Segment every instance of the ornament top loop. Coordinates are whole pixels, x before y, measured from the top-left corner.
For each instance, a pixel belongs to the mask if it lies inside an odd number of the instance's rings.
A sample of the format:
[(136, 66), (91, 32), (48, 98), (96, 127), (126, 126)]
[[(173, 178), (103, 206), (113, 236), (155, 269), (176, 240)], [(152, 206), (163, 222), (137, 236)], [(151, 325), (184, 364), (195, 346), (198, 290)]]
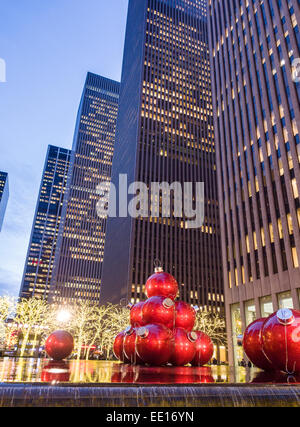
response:
[(163, 302), (163, 306), (168, 309), (169, 308), (173, 307), (175, 304), (173, 300), (169, 298), (166, 298)]
[(128, 326), (125, 330), (126, 335), (132, 335), (133, 331), (133, 328), (130, 326)]
[(195, 333), (197, 332), (191, 332), (189, 333), (188, 334), (188, 339), (192, 342), (196, 342), (198, 338), (197, 334)]
[(142, 327), (138, 329), (137, 334), (139, 336), (142, 338), (146, 338), (149, 334), (149, 330), (147, 329), (148, 328)]
[(283, 325), (289, 325), (293, 323), (294, 321), (294, 317), (292, 311), (289, 309), (285, 308), (277, 311), (277, 318), (280, 324), (281, 323)]
[(158, 273), (163, 272), (162, 264), (160, 260), (159, 259), (155, 259), (154, 264), (155, 269), (155, 273)]

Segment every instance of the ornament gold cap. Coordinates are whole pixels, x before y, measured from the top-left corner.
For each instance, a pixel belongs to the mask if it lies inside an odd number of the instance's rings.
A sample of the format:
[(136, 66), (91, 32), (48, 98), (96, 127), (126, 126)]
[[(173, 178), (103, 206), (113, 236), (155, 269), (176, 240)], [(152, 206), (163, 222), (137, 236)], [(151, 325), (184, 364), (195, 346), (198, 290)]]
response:
[(293, 313), (290, 309), (285, 308), (277, 311), (277, 318), (279, 322), (280, 323), (284, 325), (289, 325), (293, 323), (294, 322), (294, 318)]
[(145, 327), (140, 327), (137, 331), (137, 335), (142, 338), (146, 338), (149, 334), (149, 330)]
[(188, 339), (192, 342), (196, 342), (198, 338), (197, 334), (195, 333), (197, 332), (191, 332), (189, 333), (188, 334)]
[(133, 332), (133, 328), (130, 326), (128, 326), (125, 330), (126, 335), (131, 335)]
[(174, 306), (175, 305), (174, 301), (170, 298), (166, 298), (163, 302), (163, 306), (166, 308), (170, 308)]
[(155, 269), (154, 268), (155, 273), (159, 273), (163, 272), (163, 270), (161, 262), (159, 259), (157, 259), (154, 261), (154, 265)]
[(200, 310), (199, 306), (195, 305), (196, 306), (192, 306), (192, 307), (196, 312), (200, 311)]

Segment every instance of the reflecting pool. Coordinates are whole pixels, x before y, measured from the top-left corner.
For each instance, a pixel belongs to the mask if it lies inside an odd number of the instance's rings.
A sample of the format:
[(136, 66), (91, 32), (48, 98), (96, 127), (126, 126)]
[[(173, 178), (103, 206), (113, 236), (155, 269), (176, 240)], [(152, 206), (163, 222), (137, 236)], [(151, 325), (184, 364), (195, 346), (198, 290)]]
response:
[(0, 383), (38, 383), (57, 384), (61, 383), (92, 384), (171, 384), (220, 384), (224, 383), (237, 384), (300, 384), (300, 376), (289, 376), (282, 373), (269, 374), (253, 368), (230, 368), (226, 366), (209, 366), (201, 368), (193, 367), (153, 367), (125, 365), (117, 362), (99, 361), (79, 361), (53, 362), (48, 359), (2, 358), (0, 362)]

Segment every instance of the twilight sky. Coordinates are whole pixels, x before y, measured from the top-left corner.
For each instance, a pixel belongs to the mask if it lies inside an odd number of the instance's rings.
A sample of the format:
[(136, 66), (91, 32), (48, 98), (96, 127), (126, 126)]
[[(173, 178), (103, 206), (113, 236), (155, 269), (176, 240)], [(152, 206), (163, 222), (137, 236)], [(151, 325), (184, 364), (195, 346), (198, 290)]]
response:
[(38, 193), (48, 144), (71, 148), (76, 116), (87, 70), (120, 81), (128, 0), (14, 0), (1, 2), (0, 27), (0, 57), (6, 61), (7, 71), (7, 83), (0, 83), (0, 169), (9, 173), (10, 197), (3, 227), (0, 237), (0, 295), (6, 294), (18, 295), (21, 283)]

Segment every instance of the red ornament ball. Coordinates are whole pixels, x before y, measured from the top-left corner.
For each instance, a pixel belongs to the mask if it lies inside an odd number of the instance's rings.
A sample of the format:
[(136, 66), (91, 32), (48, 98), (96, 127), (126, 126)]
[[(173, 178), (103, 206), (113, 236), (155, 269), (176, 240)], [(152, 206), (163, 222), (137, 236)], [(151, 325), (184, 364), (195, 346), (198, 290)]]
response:
[(131, 364), (138, 365), (144, 364), (141, 358), (137, 355), (136, 350), (136, 329), (134, 328), (128, 328), (125, 335), (124, 342), (124, 351), (125, 357), (129, 360)]
[(173, 329), (175, 325), (175, 304), (173, 300), (169, 298), (165, 298), (164, 296), (155, 296), (148, 299), (144, 304), (142, 310), (142, 317), (145, 324), (162, 324), (168, 328)]
[(194, 327), (196, 319), (196, 312), (194, 308), (189, 304), (182, 301), (179, 301), (175, 303), (176, 315), (175, 323), (175, 327), (180, 328), (182, 328), (188, 331), (192, 331)]
[(125, 363), (130, 363), (130, 360), (126, 358), (126, 357), (124, 353), (124, 339), (126, 335), (126, 331), (122, 331), (116, 336), (113, 347), (113, 351), (116, 358), (121, 361)]
[(174, 344), (174, 337), (171, 330), (163, 325), (159, 324), (151, 324), (137, 330), (136, 349), (138, 356), (142, 359), (144, 363), (155, 366), (159, 366), (167, 364), (173, 352)]
[(273, 371), (274, 369), (272, 364), (265, 355), (263, 351), (262, 344), (261, 332), (264, 324), (267, 318), (263, 318), (253, 321), (246, 329), (243, 338), (243, 347), (246, 354), (250, 361), (257, 367), (266, 371)]
[(281, 309), (270, 316), (265, 322), (262, 329), (262, 343), (264, 352), (276, 369), (292, 374), (300, 372), (300, 311), (285, 309)]
[(158, 269), (146, 282), (145, 291), (147, 298), (150, 298), (154, 296), (163, 296), (167, 298), (175, 299), (177, 295), (178, 291), (178, 284), (176, 280), (173, 276)]
[(197, 337), (198, 337), (195, 346), (196, 344), (196, 354), (194, 358), (191, 362), (193, 366), (203, 366), (209, 362), (212, 357), (214, 352), (214, 348), (213, 343), (209, 336), (204, 333), (200, 331), (196, 331)]
[(173, 366), (184, 366), (191, 362), (194, 358), (196, 354), (196, 347), (195, 343), (196, 343), (198, 337), (195, 332), (189, 332), (181, 328), (176, 328), (174, 332), (175, 345), (173, 353), (169, 361)]
[(45, 345), (45, 351), (52, 359), (56, 361), (60, 361), (70, 356), (73, 350), (74, 346), (74, 342), (73, 338), (71, 334), (65, 331), (58, 330), (51, 334), (47, 339)]
[(130, 312), (130, 322), (131, 326), (136, 327), (146, 326), (145, 325), (144, 321), (143, 323), (142, 313), (142, 309), (144, 305), (144, 302), (139, 302), (131, 307)]

